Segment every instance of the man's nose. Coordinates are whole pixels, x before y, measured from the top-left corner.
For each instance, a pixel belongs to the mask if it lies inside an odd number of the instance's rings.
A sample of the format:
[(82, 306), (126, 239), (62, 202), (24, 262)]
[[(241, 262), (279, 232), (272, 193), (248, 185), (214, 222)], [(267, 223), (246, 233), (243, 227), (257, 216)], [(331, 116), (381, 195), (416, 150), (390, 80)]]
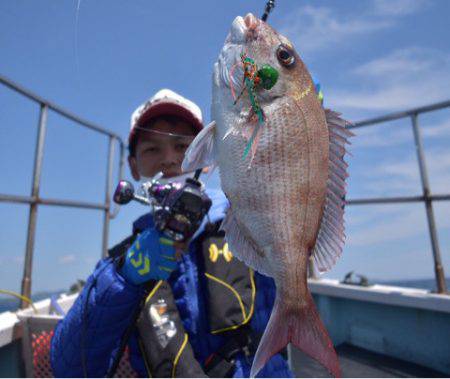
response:
[(162, 164), (164, 166), (169, 166), (177, 163), (177, 155), (175, 151), (172, 147), (168, 146), (166, 146), (163, 151)]

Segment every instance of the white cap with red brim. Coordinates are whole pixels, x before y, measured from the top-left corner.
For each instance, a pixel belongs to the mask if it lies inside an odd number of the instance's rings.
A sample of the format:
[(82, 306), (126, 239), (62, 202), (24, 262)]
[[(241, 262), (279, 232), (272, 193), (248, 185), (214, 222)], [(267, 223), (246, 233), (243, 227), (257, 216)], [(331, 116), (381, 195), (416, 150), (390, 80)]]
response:
[(141, 127), (147, 122), (153, 118), (160, 116), (172, 115), (180, 117), (190, 123), (194, 128), (197, 133), (203, 128), (202, 113), (200, 109), (196, 104), (180, 95), (168, 89), (162, 89), (156, 93), (156, 94), (143, 104), (138, 107), (133, 113), (131, 117), (131, 126), (129, 136), (129, 143), (136, 132), (136, 128)]

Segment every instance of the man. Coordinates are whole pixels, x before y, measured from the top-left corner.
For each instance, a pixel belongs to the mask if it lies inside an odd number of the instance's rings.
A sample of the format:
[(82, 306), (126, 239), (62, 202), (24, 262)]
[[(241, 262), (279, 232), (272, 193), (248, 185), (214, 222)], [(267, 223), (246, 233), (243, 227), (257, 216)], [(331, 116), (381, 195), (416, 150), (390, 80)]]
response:
[[(142, 377), (248, 377), (252, 361), (261, 336), (268, 321), (275, 297), (275, 288), (273, 280), (255, 273), (233, 257), (219, 228), (228, 204), (221, 191), (206, 191), (212, 200), (212, 206), (205, 221), (197, 232), (184, 253), (177, 260), (174, 247), (161, 243), (161, 236), (155, 228), (151, 214), (144, 215), (133, 224), (133, 234), (109, 251), (109, 258), (99, 262), (67, 316), (56, 326), (51, 349), (51, 364), (55, 376), (112, 376), (124, 355), (128, 356), (135, 373)], [(159, 172), (163, 172), (163, 180), (182, 181), (181, 165), (186, 148), (203, 126), (200, 109), (192, 102), (169, 90), (161, 90), (133, 113), (129, 138), (129, 164), (133, 178), (137, 181), (149, 179)], [(259, 376), (283, 377), (291, 376), (285, 356), (276, 354)]]

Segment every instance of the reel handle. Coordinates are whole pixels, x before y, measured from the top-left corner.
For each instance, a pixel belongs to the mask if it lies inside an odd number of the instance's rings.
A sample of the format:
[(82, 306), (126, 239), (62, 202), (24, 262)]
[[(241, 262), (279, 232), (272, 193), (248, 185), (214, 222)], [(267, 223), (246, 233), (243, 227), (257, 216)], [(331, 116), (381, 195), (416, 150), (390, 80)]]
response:
[(124, 205), (128, 203), (133, 200), (145, 205), (151, 205), (149, 200), (141, 196), (135, 194), (135, 190), (133, 184), (130, 182), (125, 180), (121, 180), (118, 184), (114, 193), (113, 198), (114, 202), (120, 205)]

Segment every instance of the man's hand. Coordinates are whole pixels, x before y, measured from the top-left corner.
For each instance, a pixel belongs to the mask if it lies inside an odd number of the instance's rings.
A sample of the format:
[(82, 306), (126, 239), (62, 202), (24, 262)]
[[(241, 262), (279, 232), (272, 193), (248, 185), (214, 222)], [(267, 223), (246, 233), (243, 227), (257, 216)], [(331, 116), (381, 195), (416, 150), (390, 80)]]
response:
[(176, 267), (176, 247), (172, 241), (162, 236), (157, 230), (150, 228), (141, 233), (127, 252), (124, 264), (120, 271), (126, 280), (136, 285), (141, 284), (149, 280), (165, 280), (169, 277), (171, 273)]

